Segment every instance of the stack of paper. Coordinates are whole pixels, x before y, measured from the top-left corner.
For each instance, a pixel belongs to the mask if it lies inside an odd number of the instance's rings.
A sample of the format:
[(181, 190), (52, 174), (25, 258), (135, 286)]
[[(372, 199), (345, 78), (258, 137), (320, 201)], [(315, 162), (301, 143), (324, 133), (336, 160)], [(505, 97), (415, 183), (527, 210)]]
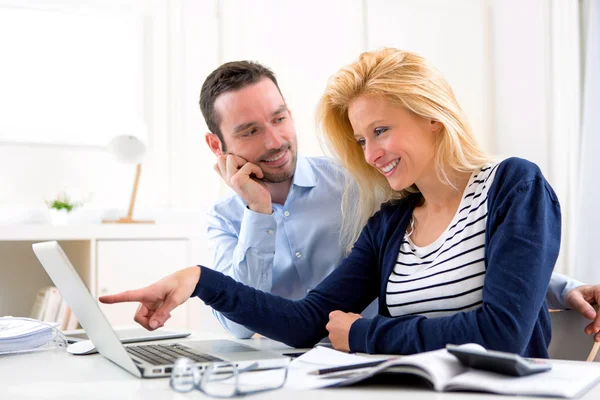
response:
[(17, 352), (37, 348), (52, 341), (56, 332), (55, 327), (59, 324), (55, 323), (45, 323), (37, 320), (26, 318), (0, 317), (0, 353)]

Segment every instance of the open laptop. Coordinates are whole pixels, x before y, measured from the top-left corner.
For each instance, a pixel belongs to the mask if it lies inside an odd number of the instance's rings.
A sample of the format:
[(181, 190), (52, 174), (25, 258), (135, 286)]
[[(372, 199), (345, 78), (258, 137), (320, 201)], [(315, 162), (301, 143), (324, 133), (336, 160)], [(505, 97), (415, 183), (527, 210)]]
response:
[(289, 357), (272, 352), (257, 349), (229, 340), (188, 341), (176, 343), (135, 345), (126, 346), (122, 344), (95, 300), (60, 246), (56, 241), (32, 244), (35, 254), (73, 312), (100, 354), (137, 377), (147, 378), (169, 376), (174, 362), (179, 357), (184, 356), (196, 361), (198, 369), (204, 369), (210, 362), (219, 361), (229, 362), (241, 369), (256, 363), (258, 369), (278, 368), (287, 364)]

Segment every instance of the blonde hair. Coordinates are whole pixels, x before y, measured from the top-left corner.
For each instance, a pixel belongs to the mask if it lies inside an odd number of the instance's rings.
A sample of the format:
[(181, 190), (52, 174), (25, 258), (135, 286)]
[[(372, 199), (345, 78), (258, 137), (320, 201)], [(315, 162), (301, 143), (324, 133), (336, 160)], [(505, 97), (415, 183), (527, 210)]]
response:
[(437, 175), (441, 182), (452, 186), (451, 175), (457, 172), (473, 172), (488, 163), (490, 159), (478, 145), (450, 86), (438, 70), (428, 64), (425, 59), (414, 53), (389, 48), (363, 53), (357, 61), (342, 68), (330, 78), (325, 92), (320, 101), (318, 109), (318, 118), (326, 144), (334, 155), (351, 174), (356, 182), (358, 199), (351, 184), (347, 185), (342, 202), (342, 243), (345, 250), (349, 252), (369, 217), (379, 209), (384, 202), (405, 197), (411, 193), (419, 193), (415, 184), (398, 192), (391, 188), (386, 178), (377, 169), (366, 163), (362, 148), (354, 138), (354, 133), (348, 117), (348, 107), (353, 100), (362, 95), (379, 96), (394, 104), (401, 106), (423, 118), (439, 121), (442, 127), (436, 136), (436, 145), (434, 162)]

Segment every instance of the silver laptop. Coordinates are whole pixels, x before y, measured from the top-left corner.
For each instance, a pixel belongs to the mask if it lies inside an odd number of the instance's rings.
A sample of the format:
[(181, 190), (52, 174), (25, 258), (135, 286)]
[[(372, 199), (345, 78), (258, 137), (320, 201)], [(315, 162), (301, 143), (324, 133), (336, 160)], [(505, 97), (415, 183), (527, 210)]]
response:
[(287, 364), (289, 357), (272, 352), (257, 349), (229, 340), (183, 341), (178, 343), (134, 345), (126, 346), (122, 344), (95, 300), (60, 246), (56, 241), (32, 244), (35, 254), (73, 312), (100, 354), (137, 377), (147, 378), (169, 376), (175, 359), (184, 356), (195, 360), (199, 369), (204, 369), (211, 361), (226, 361), (242, 369), (256, 363), (258, 369), (278, 368)]

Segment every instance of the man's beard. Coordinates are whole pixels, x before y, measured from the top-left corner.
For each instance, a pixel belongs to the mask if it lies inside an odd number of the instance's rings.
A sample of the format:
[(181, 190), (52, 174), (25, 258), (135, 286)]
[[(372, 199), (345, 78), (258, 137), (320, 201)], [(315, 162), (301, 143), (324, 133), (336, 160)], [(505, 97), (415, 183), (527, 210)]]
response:
[[(297, 160), (297, 154), (292, 148), (292, 144), (287, 144), (287, 149), (290, 153), (291, 158), (288, 166), (286, 166), (286, 169), (282, 171), (271, 172), (263, 169), (263, 177), (261, 181), (269, 183), (279, 183), (284, 182), (288, 180), (294, 176)], [(283, 147), (282, 148), (272, 153), (274, 155), (282, 151)], [(268, 156), (264, 157), (260, 159), (269, 158)]]

